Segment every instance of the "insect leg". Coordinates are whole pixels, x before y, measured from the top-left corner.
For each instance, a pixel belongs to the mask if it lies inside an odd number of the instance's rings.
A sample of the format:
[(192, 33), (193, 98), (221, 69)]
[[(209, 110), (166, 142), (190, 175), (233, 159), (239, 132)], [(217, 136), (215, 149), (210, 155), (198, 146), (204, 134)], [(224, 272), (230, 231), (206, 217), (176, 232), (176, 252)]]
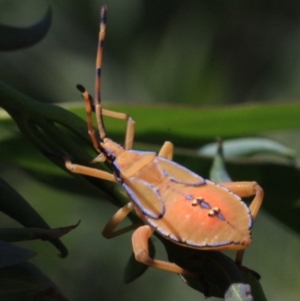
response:
[[(127, 150), (132, 148), (134, 140), (135, 128), (135, 122), (132, 117), (126, 114), (109, 110), (103, 109), (99, 105), (95, 107), (97, 112), (98, 109), (98, 114), (110, 117), (127, 121), (127, 125), (126, 130), (124, 148)], [(81, 85), (77, 85), (77, 87), (80, 91), (85, 101), (86, 110), (87, 118), (88, 132), (94, 147), (100, 154), (101, 152), (99, 145), (99, 142), (96, 136), (96, 133), (93, 126), (92, 116), (93, 108), (92, 102), (92, 98), (85, 88)], [(98, 124), (99, 129), (103, 125), (99, 125), (99, 121)]]
[(126, 150), (131, 149), (132, 149), (134, 141), (135, 129), (135, 122), (132, 118), (132, 117), (126, 114), (109, 110), (103, 109), (102, 108), (102, 113), (105, 117), (106, 116), (122, 120), (126, 120), (127, 122), (125, 138), (124, 147)]
[(105, 171), (94, 168), (88, 167), (81, 165), (73, 164), (70, 159), (69, 157), (65, 156), (64, 159), (66, 168), (73, 173), (76, 173), (89, 176), (94, 177), (113, 182), (117, 182), (113, 174), (111, 174)]
[(171, 142), (167, 141), (166, 141), (161, 148), (158, 155), (159, 156), (163, 157), (167, 159), (172, 160), (173, 158), (174, 146)]
[(148, 266), (163, 270), (170, 272), (179, 274), (195, 278), (197, 276), (193, 273), (176, 265), (176, 264), (164, 261), (153, 259), (149, 257), (148, 244), (149, 239), (153, 233), (154, 229), (147, 225), (145, 225), (140, 227), (133, 233), (132, 238), (133, 251), (135, 255), (136, 260)]
[(262, 203), (264, 195), (264, 192), (262, 188), (255, 182), (228, 182), (224, 183), (218, 183), (221, 185), (227, 187), (231, 192), (235, 193), (241, 197), (249, 197), (253, 195), (255, 195), (255, 196), (250, 205), (249, 208), (251, 212), (253, 219), (255, 219), (258, 213)]
[(113, 216), (103, 229), (102, 234), (105, 238), (109, 239), (123, 234), (134, 229), (135, 229), (141, 225), (142, 225), (142, 222), (139, 222), (120, 229), (115, 231), (117, 227), (133, 209), (133, 204), (130, 202), (118, 210)]
[[(234, 193), (235, 193), (241, 197), (248, 197), (254, 195), (256, 195), (255, 196), (251, 203), (249, 207), (253, 219), (255, 219), (261, 206), (263, 200), (264, 192), (262, 188), (255, 182), (228, 182), (224, 183), (219, 184), (228, 188)], [(241, 250), (237, 252), (235, 261), (239, 265), (241, 265), (243, 259), (244, 251), (245, 250)]]
[(90, 137), (94, 147), (97, 151), (97, 152), (101, 153), (101, 152), (98, 139), (96, 136), (96, 133), (93, 126), (92, 113), (94, 109), (93, 110), (92, 98), (90, 94), (87, 91), (82, 85), (76, 85), (77, 89), (81, 92), (83, 99), (84, 97), (86, 111), (87, 117), (87, 119), (88, 133)]

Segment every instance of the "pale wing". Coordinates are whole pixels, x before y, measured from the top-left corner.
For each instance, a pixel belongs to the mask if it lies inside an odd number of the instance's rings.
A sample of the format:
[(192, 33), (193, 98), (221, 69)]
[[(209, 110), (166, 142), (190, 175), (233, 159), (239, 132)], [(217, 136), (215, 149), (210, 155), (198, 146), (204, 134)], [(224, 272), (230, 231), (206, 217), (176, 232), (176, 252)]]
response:
[(154, 219), (160, 219), (164, 215), (165, 211), (165, 207), (158, 189), (153, 187), (152, 185), (144, 181), (136, 179), (134, 176), (130, 178), (125, 181), (127, 182), (122, 184), (128, 195), (135, 205), (141, 210), (143, 214)]
[(160, 166), (164, 171), (164, 175), (170, 178), (171, 181), (183, 184), (194, 186), (199, 186), (205, 184), (205, 179), (193, 172), (175, 162), (169, 160), (162, 157), (156, 157), (155, 161), (156, 160), (157, 160)]

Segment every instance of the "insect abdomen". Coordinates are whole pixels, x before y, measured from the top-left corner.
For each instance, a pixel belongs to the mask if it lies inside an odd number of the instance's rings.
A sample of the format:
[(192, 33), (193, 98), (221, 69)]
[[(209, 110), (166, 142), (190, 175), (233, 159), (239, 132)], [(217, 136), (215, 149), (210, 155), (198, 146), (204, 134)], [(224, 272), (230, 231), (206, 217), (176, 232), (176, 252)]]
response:
[[(220, 249), (225, 250), (227, 247), (231, 249), (242, 249), (251, 243), (251, 234), (252, 218), (249, 210), (245, 203), (237, 196), (231, 192), (209, 181), (206, 184), (198, 187), (190, 187), (182, 184), (172, 185), (172, 194), (161, 191), (165, 207), (165, 213), (163, 218), (159, 220), (148, 219), (149, 224), (155, 228), (162, 235), (177, 243), (182, 244), (188, 247), (203, 249)], [(162, 189), (168, 189), (165, 185)]]

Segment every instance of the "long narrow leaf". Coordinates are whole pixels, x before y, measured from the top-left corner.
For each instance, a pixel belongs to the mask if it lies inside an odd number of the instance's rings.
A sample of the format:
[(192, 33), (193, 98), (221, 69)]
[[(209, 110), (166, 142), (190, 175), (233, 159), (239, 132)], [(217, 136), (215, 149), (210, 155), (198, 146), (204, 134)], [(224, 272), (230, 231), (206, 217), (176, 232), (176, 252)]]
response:
[(0, 24), (0, 33), (1, 37), (0, 42), (0, 51), (10, 51), (19, 49), (31, 46), (35, 44), (44, 38), (48, 31), (50, 27), (52, 19), (52, 11), (50, 6), (49, 6), (44, 16), (40, 21), (33, 25), (29, 27), (23, 28), (19, 28), (2, 24)]
[(34, 240), (39, 239), (48, 241), (52, 241), (57, 239), (73, 230), (74, 229), (78, 226), (80, 222), (79, 222), (75, 225), (65, 227), (50, 229), (28, 228), (0, 228), (0, 240), (3, 240), (9, 242), (15, 242), (29, 240)]
[[(26, 227), (32, 227), (39, 228), (50, 229), (50, 227), (31, 205), (15, 190), (7, 183), (2, 179), (0, 177), (0, 210)], [(56, 238), (50, 241), (50, 242), (60, 250), (62, 258), (68, 256), (68, 250), (59, 239)]]

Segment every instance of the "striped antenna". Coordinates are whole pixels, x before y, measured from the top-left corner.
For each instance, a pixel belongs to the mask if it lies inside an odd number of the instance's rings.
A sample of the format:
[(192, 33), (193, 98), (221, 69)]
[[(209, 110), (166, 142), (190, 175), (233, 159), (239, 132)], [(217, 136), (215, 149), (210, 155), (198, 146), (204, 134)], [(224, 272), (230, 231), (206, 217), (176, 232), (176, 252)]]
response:
[(95, 91), (95, 109), (98, 127), (100, 138), (103, 139), (106, 137), (106, 133), (104, 125), (102, 116), (101, 97), (101, 73), (103, 54), (103, 49), (105, 36), (106, 24), (107, 13), (107, 9), (106, 5), (103, 5), (101, 9), (100, 20), (100, 27), (98, 44), (96, 62), (96, 68)]

